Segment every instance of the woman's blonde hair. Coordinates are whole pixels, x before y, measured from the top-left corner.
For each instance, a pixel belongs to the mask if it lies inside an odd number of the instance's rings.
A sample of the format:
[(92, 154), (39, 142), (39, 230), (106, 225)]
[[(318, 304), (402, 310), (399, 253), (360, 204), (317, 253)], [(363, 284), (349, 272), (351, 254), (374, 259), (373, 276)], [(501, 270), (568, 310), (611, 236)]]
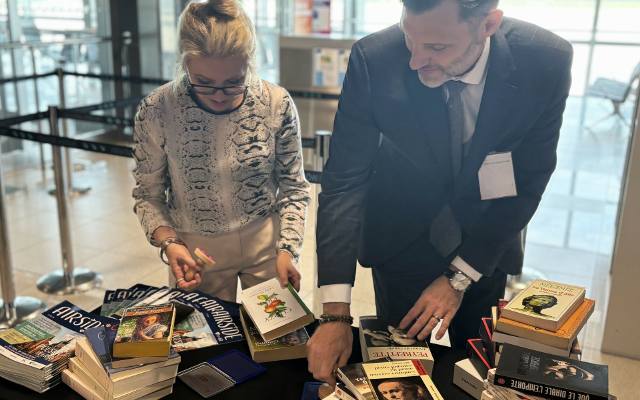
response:
[(240, 55), (245, 58), (248, 64), (248, 71), (249, 77), (255, 73), (256, 36), (253, 24), (237, 0), (209, 0), (205, 2), (191, 2), (179, 16), (179, 41), (178, 45), (179, 55), (176, 72), (176, 82), (181, 82), (186, 73), (186, 61), (189, 56), (208, 56), (223, 57)]

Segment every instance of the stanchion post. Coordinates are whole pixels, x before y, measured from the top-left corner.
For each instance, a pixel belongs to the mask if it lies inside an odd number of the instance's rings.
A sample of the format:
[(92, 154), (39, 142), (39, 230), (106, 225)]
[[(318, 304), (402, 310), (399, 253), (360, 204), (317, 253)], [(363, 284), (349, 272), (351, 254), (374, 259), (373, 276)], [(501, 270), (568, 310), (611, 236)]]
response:
[[(52, 146), (52, 156), (54, 169), (55, 191), (58, 215), (62, 260), (62, 268), (40, 278), (37, 284), (38, 289), (49, 294), (64, 294), (89, 290), (101, 284), (102, 279), (100, 275), (83, 268), (75, 268), (73, 256), (72, 241), (67, 203), (68, 197), (64, 180), (64, 164), (62, 160), (62, 149), (58, 146)], [(49, 113), (50, 135), (59, 136), (58, 125), (58, 107), (49, 107)]]
[[(39, 143), (39, 147), (40, 163), (42, 178), (43, 185), (47, 184), (46, 183), (46, 163), (44, 155), (44, 145), (41, 143)], [(38, 84), (38, 79), (33, 79), (34, 87), (34, 91), (36, 107), (36, 112), (40, 111), (40, 102)], [(35, 48), (32, 46), (30, 46), (30, 51), (32, 67), (33, 75), (37, 75), (37, 66), (35, 54)], [(42, 127), (41, 120), (38, 120), (37, 124), (38, 126), (38, 131), (42, 133)]]
[(315, 158), (316, 162), (315, 169), (318, 171), (322, 171), (327, 158), (329, 153), (329, 145), (330, 139), (332, 132), (327, 130), (317, 130), (315, 133), (316, 144), (315, 153)]
[(8, 328), (25, 319), (33, 318), (45, 309), (45, 304), (41, 301), (35, 298), (29, 297), (16, 297), (14, 280), (12, 267), (11, 252), (8, 230), (8, 223), (4, 206), (4, 189), (2, 173), (1, 158), (0, 159), (0, 285), (2, 292), (2, 302), (0, 305), (0, 328)]
[[(70, 149), (66, 148), (64, 150), (64, 155), (66, 166), (66, 177), (68, 192), (71, 194), (85, 194), (92, 188), (88, 187), (76, 188), (73, 184), (73, 167)], [(56, 74), (58, 79), (59, 95), (59, 109), (63, 109), (66, 108), (66, 102), (64, 80), (64, 70), (61, 68), (56, 68)], [(68, 137), (68, 124), (66, 119), (62, 119), (62, 137)]]

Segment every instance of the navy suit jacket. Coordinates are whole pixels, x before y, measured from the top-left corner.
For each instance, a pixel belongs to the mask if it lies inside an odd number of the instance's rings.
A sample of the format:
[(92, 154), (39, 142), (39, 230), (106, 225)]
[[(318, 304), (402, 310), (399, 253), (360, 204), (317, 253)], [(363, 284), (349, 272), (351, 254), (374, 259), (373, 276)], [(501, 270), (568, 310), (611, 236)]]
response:
[[(335, 120), (329, 158), (323, 172), (317, 224), (317, 242), (319, 285), (354, 282), (356, 258), (362, 265), (378, 267), (389, 264), (419, 239), (428, 235), (432, 220), (445, 204), (449, 204), (462, 230), (462, 244), (449, 258), (437, 256), (433, 249), (423, 248), (408, 257), (418, 267), (445, 269), (453, 256), (458, 255), (480, 273), (490, 276), (496, 268), (515, 275), (521, 271), (523, 255), (522, 233), (535, 211), (556, 164), (556, 151), (563, 114), (571, 82), (572, 47), (568, 42), (541, 28), (521, 21), (505, 18), (498, 32), (492, 36), (485, 88), (470, 149), (458, 176), (452, 176), (448, 115), (441, 88), (431, 89), (421, 83), (416, 72), (409, 68), (410, 54), (405, 45), (403, 34), (397, 25), (363, 38), (353, 46)], [(493, 152), (511, 152), (518, 196), (491, 200), (480, 200), (478, 171), (486, 156)]]

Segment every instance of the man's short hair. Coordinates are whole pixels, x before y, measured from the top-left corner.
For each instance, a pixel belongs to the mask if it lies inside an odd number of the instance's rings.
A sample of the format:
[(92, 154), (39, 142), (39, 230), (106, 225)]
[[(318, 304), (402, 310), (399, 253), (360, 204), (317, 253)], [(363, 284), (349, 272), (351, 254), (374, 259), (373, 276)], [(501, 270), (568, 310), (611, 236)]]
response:
[[(460, 9), (460, 18), (463, 20), (468, 20), (472, 18), (485, 16), (489, 11), (498, 5), (499, 0), (456, 0)], [(441, 4), (442, 2), (448, 0), (402, 0), (403, 3), (407, 10), (415, 14), (419, 14), (432, 9)]]

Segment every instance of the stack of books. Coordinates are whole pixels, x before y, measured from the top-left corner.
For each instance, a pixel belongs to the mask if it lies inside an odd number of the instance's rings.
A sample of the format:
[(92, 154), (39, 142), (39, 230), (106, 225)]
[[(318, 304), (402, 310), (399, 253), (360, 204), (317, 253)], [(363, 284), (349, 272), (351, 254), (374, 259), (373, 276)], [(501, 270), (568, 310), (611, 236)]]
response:
[(342, 400), (385, 400), (389, 398), (397, 398), (398, 393), (404, 393), (406, 398), (410, 398), (430, 400), (439, 400), (443, 398), (420, 360), (408, 360), (392, 361), (388, 358), (349, 365), (337, 369), (337, 376), (340, 381), (336, 386), (334, 396)]
[(577, 337), (593, 312), (595, 307), (595, 301), (585, 297), (585, 288), (555, 282), (540, 280), (535, 280), (526, 288), (518, 294), (501, 309), (497, 306), (495, 323), (492, 341), (498, 344), (510, 344), (558, 356), (576, 358), (580, 358), (580, 348)]
[(240, 316), (241, 322), (253, 360), (259, 362), (273, 361), (306, 357), (306, 344), (309, 339), (305, 326), (311, 323), (315, 320), (314, 316), (290, 284), (283, 289), (278, 280), (274, 278), (245, 290), (240, 295), (242, 310)]
[[(595, 399), (600, 394), (607, 400), (607, 367), (580, 362), (581, 352), (577, 336), (594, 310), (595, 302), (585, 297), (585, 288), (549, 281), (537, 280), (532, 282), (509, 302), (502, 300), (493, 308), (491, 317), (481, 318), (478, 338), (467, 340), (469, 358), (456, 363), (454, 370), (454, 383), (476, 399), (495, 399), (508, 400), (512, 399), (583, 398)], [(559, 378), (544, 390), (541, 381), (533, 379), (533, 375), (553, 376), (558, 365), (566, 366), (566, 370), (556, 375), (567, 375), (581, 370), (592, 370), (591, 375), (585, 375), (587, 381), (601, 380), (599, 387), (573, 386)], [(529, 384), (508, 385), (507, 375), (515, 378), (512, 367), (520, 373), (521, 381)], [(553, 397), (555, 392), (561, 396), (576, 392), (575, 397)], [(578, 393), (591, 393), (591, 397), (578, 397)], [(542, 372), (533, 369), (538, 368), (548, 368)], [(547, 362), (543, 367), (536, 363)]]
[[(158, 399), (171, 393), (176, 379), (180, 357), (177, 353), (164, 345), (150, 346), (143, 342), (168, 342), (168, 336), (147, 340), (139, 337), (146, 328), (149, 335), (150, 330), (170, 332), (170, 311), (171, 307), (165, 307), (165, 310), (159, 309), (155, 315), (147, 310), (128, 309), (116, 329), (103, 327), (86, 330), (85, 336), (77, 341), (74, 357), (70, 359), (69, 368), (62, 373), (62, 380), (84, 398), (94, 400), (109, 400)], [(120, 358), (113, 356), (118, 339), (131, 330), (130, 326), (136, 312), (139, 314), (134, 336), (128, 342), (127, 352), (130, 357)], [(152, 324), (146, 323), (153, 317), (159, 322)], [(166, 331), (157, 327), (160, 325), (166, 326)]]
[(49, 309), (34, 319), (22, 322), (13, 328), (0, 331), (0, 376), (11, 381), (29, 388), (39, 393), (43, 393), (60, 382), (61, 373), (67, 366), (69, 359), (73, 354), (78, 339), (82, 338), (84, 330), (95, 327), (108, 326), (117, 326), (118, 320), (110, 318), (97, 316), (81, 309), (67, 301), (63, 302)]

